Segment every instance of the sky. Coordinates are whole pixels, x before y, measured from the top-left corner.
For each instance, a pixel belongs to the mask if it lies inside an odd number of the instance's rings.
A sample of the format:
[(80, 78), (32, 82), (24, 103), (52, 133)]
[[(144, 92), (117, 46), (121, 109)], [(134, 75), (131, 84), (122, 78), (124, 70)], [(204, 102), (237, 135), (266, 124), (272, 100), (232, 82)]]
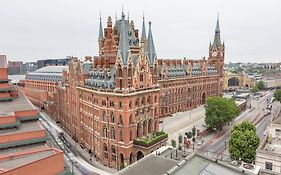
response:
[(208, 56), (208, 50), (209, 42), (213, 40), (217, 16), (219, 12), (221, 35), (222, 39), (225, 43), (225, 62), (281, 62), (281, 0), (175, 0), (171, 1), (149, 0), (42, 0), (0, 0), (0, 54), (6, 54), (9, 60), (35, 61), (39, 59), (50, 58), (63, 58), (69, 55), (81, 57), (98, 55), (98, 33), (100, 12), (103, 22), (103, 27), (105, 27), (107, 18), (110, 15), (115, 22), (115, 13), (120, 19), (123, 5), (125, 16), (129, 13), (130, 20), (134, 20), (135, 27), (141, 31), (142, 17), (144, 12), (146, 22), (146, 27), (148, 30), (148, 21), (152, 21), (152, 29), (156, 51), (158, 58), (167, 59), (179, 58), (198, 59)]

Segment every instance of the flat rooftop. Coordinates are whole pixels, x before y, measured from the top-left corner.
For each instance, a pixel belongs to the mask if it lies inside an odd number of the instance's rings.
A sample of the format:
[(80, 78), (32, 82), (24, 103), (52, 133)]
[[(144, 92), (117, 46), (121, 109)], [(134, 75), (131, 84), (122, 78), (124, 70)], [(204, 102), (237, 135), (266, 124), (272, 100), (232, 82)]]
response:
[(27, 100), (25, 96), (19, 91), (18, 94), (18, 98), (15, 99), (9, 102), (0, 102), (0, 117), (1, 115), (1, 114), (5, 114), (10, 113), (16, 111), (29, 110), (36, 109), (32, 103)]
[(40, 150), (43, 149), (48, 148), (48, 145), (45, 143), (38, 143), (36, 144), (26, 145), (24, 146), (14, 147), (3, 149), (2, 149), (0, 153), (0, 157), (4, 155), (8, 155), (15, 154), (19, 153), (32, 151), (36, 150)]
[(189, 160), (182, 166), (181, 167), (177, 167), (177, 170), (170, 174), (173, 175), (187, 175), (185, 174), (192, 175), (242, 175), (242, 173), (238, 172), (238, 171), (227, 168), (221, 165), (202, 157), (196, 155)]
[(177, 165), (178, 162), (177, 161), (166, 158), (159, 156), (153, 155), (155, 154), (151, 154), (143, 158), (129, 166), (122, 170), (118, 172), (117, 173), (116, 175), (160, 175), (165, 174), (168, 170)]
[(14, 128), (2, 130), (0, 132), (0, 136), (14, 134), (27, 132), (34, 131), (42, 130), (43, 128), (39, 125), (42, 125), (37, 121), (26, 121), (28, 122), (24, 122), (19, 126)]
[(28, 164), (32, 162), (34, 162), (38, 160), (46, 158), (52, 155), (56, 154), (56, 152), (52, 149), (46, 149), (46, 150), (38, 152), (36, 152), (19, 156), (15, 155), (11, 155), (11, 157), (10, 159), (0, 160), (0, 168), (2, 168), (8, 170), (14, 169), (21, 166)]

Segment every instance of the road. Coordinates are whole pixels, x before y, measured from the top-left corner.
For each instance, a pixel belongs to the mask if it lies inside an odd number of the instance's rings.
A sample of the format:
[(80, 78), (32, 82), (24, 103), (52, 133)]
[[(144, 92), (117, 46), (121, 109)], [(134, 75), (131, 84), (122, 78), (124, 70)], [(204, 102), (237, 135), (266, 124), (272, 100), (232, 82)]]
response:
[(47, 117), (46, 117), (44, 113), (40, 112), (42, 119), (40, 120), (42, 124), (48, 132), (51, 135), (53, 140), (60, 148), (64, 150), (64, 158), (65, 162), (73, 171), (75, 175), (112, 175), (112, 174), (93, 166), (80, 157), (74, 154), (71, 150), (67, 144), (66, 144), (58, 137), (59, 133), (63, 132), (63, 130)]
[[(271, 97), (273, 93), (270, 93), (256, 101), (252, 103), (252, 108), (250, 111), (249, 109), (244, 112), (239, 116), (236, 118), (234, 124), (237, 124), (242, 122), (243, 121), (248, 120), (255, 124), (257, 129), (256, 128), (257, 134), (260, 137), (261, 141), (264, 137), (265, 132), (264, 132), (267, 125), (272, 119), (273, 115), (276, 115), (276, 111), (281, 108), (280, 107), (280, 103), (274, 103), (273, 106), (272, 114), (266, 115), (265, 114), (264, 108), (266, 107), (267, 103), (267, 99)], [(201, 153), (203, 153), (207, 155), (207, 156), (216, 157), (221, 153), (226, 150), (228, 145), (227, 146), (228, 139), (230, 136), (230, 131), (233, 125), (228, 125), (223, 128), (224, 129), (217, 134), (216, 138), (213, 139), (201, 146), (200, 150), (197, 150)]]

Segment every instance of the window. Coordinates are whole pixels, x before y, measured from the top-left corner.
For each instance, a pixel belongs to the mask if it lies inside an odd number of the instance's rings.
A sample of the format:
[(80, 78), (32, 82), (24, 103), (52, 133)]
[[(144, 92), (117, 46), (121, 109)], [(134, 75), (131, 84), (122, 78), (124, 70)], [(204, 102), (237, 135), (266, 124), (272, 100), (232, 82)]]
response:
[(116, 150), (113, 144), (111, 148), (112, 156), (112, 161), (116, 161)]
[(102, 116), (103, 117), (103, 121), (107, 121), (106, 114), (106, 112), (104, 110)]
[(108, 151), (107, 146), (104, 142), (104, 158), (108, 159)]
[(111, 138), (115, 140), (115, 128), (113, 126), (111, 129)]
[(272, 170), (273, 164), (270, 162), (265, 162), (265, 169)]
[(122, 103), (123, 102), (119, 101), (119, 109), (122, 109)]
[(114, 107), (114, 102), (112, 101), (110, 101), (110, 107)]
[(130, 114), (129, 119), (129, 124), (132, 124), (133, 123), (132, 118), (132, 114)]
[(132, 109), (132, 102), (130, 100), (129, 105), (129, 109)]
[(112, 111), (110, 117), (111, 115), (111, 123), (114, 123), (115, 121), (114, 113)]
[(123, 118), (121, 114), (119, 116), (119, 124), (122, 125), (123, 125)]
[(107, 137), (107, 128), (104, 124), (103, 129), (103, 137)]

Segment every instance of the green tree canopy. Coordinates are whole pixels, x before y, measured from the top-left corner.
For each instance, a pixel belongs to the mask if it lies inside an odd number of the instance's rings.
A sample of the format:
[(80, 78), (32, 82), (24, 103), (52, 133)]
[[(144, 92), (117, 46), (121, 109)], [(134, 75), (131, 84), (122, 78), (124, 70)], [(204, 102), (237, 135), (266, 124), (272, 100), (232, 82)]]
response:
[(259, 91), (258, 87), (256, 86), (255, 86), (250, 90), (254, 93), (255, 93)]
[(256, 150), (259, 146), (260, 140), (256, 133), (256, 129), (254, 125), (247, 121), (245, 121), (238, 125), (237, 125), (232, 129), (230, 138), (229, 143), (229, 152), (232, 159), (237, 160), (241, 160), (245, 162), (251, 163), (251, 162), (255, 161), (256, 154)]
[(256, 87), (260, 90), (264, 89), (265, 88), (265, 84), (264, 81), (259, 81), (256, 85)]
[(205, 122), (208, 128), (217, 129), (221, 129), (222, 126), (226, 123), (231, 121), (238, 115), (240, 111), (233, 99), (229, 99), (220, 97), (208, 97), (206, 105), (205, 120)]
[(277, 90), (274, 92), (274, 98), (275, 100), (280, 102), (281, 104), (281, 89)]

